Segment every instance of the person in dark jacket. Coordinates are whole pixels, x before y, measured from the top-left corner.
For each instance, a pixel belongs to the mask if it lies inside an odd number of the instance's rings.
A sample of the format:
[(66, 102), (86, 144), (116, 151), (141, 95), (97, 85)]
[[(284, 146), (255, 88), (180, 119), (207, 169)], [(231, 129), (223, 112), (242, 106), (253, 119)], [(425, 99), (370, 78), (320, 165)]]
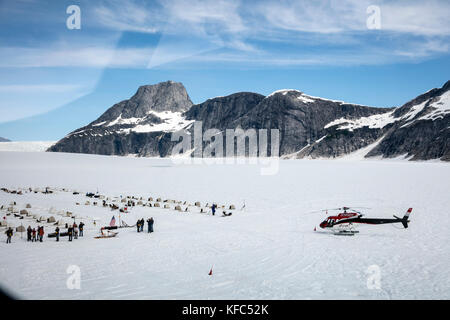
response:
[(56, 227), (55, 231), (56, 237), (56, 241), (59, 242), (60, 231), (59, 227)]
[(139, 219), (136, 224), (138, 234), (140, 231), (140, 225), (141, 221)]
[(141, 220), (141, 232), (145, 231), (144, 230), (145, 221), (143, 217)]
[(147, 220), (148, 228), (148, 233), (152, 233), (153, 231), (153, 229), (154, 221), (152, 217), (151, 218)]
[(82, 237), (83, 237), (83, 231), (84, 223), (82, 222), (80, 222), (79, 227), (79, 236)]
[(36, 229), (36, 237), (35, 242), (38, 242), (39, 240), (39, 236), (40, 228), (39, 224)]
[(217, 206), (215, 205), (217, 204), (213, 204), (211, 208), (212, 210), (212, 214), (214, 217), (216, 210)]
[(30, 225), (27, 229), (27, 241), (31, 241), (32, 239), (32, 229)]
[(36, 242), (36, 230), (34, 227), (32, 230), (32, 237), (31, 241), (34, 242)]
[(6, 243), (11, 243), (11, 238), (13, 234), (13, 231), (11, 227), (10, 228), (9, 227), (5, 233), (7, 235), (7, 239)]
[(68, 241), (72, 241), (73, 233), (73, 227), (71, 226), (69, 226), (68, 231), (68, 237), (69, 237)]

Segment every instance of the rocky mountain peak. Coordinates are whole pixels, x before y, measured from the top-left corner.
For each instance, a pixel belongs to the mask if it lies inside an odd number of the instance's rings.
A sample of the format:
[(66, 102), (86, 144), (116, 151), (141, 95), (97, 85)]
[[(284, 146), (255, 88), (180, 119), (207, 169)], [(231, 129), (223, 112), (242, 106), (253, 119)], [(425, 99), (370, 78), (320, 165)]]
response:
[(116, 104), (110, 108), (91, 125), (95, 125), (101, 123), (112, 122), (125, 119), (143, 119), (147, 117), (153, 117), (155, 113), (167, 112), (180, 113), (187, 111), (193, 104), (185, 88), (182, 83), (171, 81), (167, 81), (156, 84), (140, 86), (135, 94), (129, 100), (125, 100)]
[(193, 105), (186, 90), (181, 82), (167, 81), (152, 85), (148, 85), (140, 86), (135, 95), (129, 100), (133, 106), (134, 102), (137, 106), (136, 111), (138, 116), (142, 116), (148, 113), (149, 110), (160, 112), (166, 111), (177, 112), (183, 112), (188, 110)]

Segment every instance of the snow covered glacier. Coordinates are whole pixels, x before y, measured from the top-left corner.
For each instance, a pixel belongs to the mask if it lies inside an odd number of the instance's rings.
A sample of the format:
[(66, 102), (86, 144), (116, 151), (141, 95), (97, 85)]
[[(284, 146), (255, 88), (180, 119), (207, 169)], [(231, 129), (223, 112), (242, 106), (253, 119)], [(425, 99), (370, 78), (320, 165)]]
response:
[[(15, 200), (18, 211), (31, 203), (30, 213), (46, 218), (70, 211), (77, 220), (86, 222), (85, 236), (72, 242), (63, 237), (60, 242), (47, 238), (41, 243), (28, 243), (16, 232), (10, 245), (6, 245), (4, 231), (0, 235), (0, 285), (19, 298), (48, 299), (450, 299), (449, 209), (450, 167), (446, 162), (408, 162), (396, 160), (281, 160), (278, 174), (262, 177), (258, 165), (248, 164), (232, 165), (176, 164), (173, 160), (57, 153), (42, 153), (0, 152), (1, 187), (17, 190), (23, 188), (23, 195), (0, 192), (0, 205), (8, 206)], [(118, 237), (109, 239), (94, 239), (102, 225), (108, 225), (113, 215), (119, 220), (118, 212), (92, 203), (84, 194), (89, 191), (112, 197), (128, 196), (174, 199), (190, 202), (233, 204), (236, 208), (231, 217), (201, 213), (196, 206), (186, 213), (170, 209), (136, 206), (119, 217), (131, 226), (139, 219), (155, 218), (154, 234), (137, 233), (135, 228), (120, 228)], [(360, 233), (353, 237), (340, 237), (320, 232), (318, 225), (327, 215), (311, 211), (342, 206), (370, 207), (362, 211), (368, 216), (383, 217), (401, 216), (409, 207), (413, 208), (408, 229), (398, 229), (391, 225), (359, 227)], [(69, 266), (78, 266), (80, 273), (80, 289), (68, 289)], [(34, 219), (27, 217), (20, 220), (11, 215), (6, 219), (13, 227), (39, 224)], [(47, 185), (54, 190), (54, 194), (28, 193), (27, 188), (43, 190)], [(379, 286), (372, 286), (373, 270), (378, 270)], [(47, 233), (53, 231), (54, 225), (45, 224)], [(1, 210), (2, 218), (8, 211)]]

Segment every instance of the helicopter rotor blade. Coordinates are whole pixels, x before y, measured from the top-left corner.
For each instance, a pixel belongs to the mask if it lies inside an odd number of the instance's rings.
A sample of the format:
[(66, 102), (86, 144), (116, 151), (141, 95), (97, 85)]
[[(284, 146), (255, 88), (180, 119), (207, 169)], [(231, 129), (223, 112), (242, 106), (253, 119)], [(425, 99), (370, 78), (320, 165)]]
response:
[(333, 208), (325, 209), (314, 211), (308, 212), (311, 213), (318, 213), (330, 211), (343, 210), (353, 210), (358, 213), (360, 214), (362, 213), (354, 209), (370, 209), (372, 208), (364, 207), (349, 207), (345, 206), (343, 207), (337, 208)]
[(342, 208), (334, 208), (330, 209), (323, 209), (315, 211), (310, 211), (310, 213), (314, 213), (323, 212), (337, 210), (342, 210)]

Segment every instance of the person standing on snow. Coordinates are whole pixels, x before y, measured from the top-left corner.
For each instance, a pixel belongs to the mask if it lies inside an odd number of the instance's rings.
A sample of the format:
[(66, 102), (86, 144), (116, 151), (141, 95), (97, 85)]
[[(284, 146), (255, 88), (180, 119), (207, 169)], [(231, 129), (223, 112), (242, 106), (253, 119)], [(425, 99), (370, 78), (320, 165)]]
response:
[(77, 239), (78, 237), (78, 227), (76, 223), (73, 224), (73, 229), (74, 239)]
[(68, 237), (69, 237), (68, 241), (72, 241), (73, 233), (73, 228), (74, 227), (70, 226), (68, 228)]
[(11, 238), (13, 234), (13, 231), (11, 227), (9, 227), (5, 233), (7, 235), (7, 239), (6, 243), (11, 243)]
[(79, 227), (79, 233), (80, 237), (83, 237), (83, 231), (84, 223), (82, 222), (80, 222)]
[(38, 225), (36, 229), (36, 237), (35, 241), (38, 242), (39, 240), (39, 236), (40, 228), (42, 228)]
[(154, 221), (152, 216), (148, 221), (148, 233), (152, 233), (154, 231), (153, 229)]
[(60, 231), (59, 227), (56, 227), (55, 231), (56, 237), (56, 241), (59, 242), (59, 231)]
[(30, 225), (27, 229), (27, 241), (31, 241), (32, 239), (32, 230)]
[(215, 205), (217, 204), (213, 204), (211, 208), (212, 210), (212, 214), (214, 217), (216, 210), (217, 206)]
[(142, 221), (138, 220), (136, 224), (138, 234), (140, 231), (140, 222)]
[(36, 239), (36, 230), (34, 227), (32, 230), (32, 237), (31, 241), (34, 242), (38, 241)]
[(39, 241), (42, 242), (43, 242), (44, 231), (44, 227), (42, 227), (44, 226), (40, 227), (39, 234)]

